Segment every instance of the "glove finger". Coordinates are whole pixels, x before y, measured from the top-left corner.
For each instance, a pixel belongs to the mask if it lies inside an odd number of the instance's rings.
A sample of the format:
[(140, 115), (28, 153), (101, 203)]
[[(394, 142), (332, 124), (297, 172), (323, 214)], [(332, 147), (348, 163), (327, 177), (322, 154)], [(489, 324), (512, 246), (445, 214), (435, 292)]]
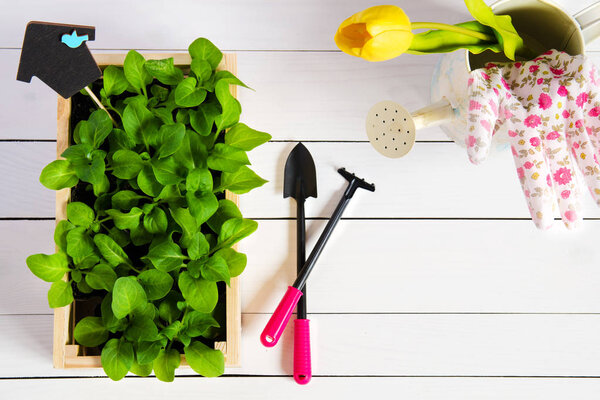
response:
[(543, 144), (545, 157), (550, 170), (551, 175), (546, 177), (548, 185), (552, 187), (556, 196), (562, 220), (567, 228), (572, 229), (576, 228), (580, 224), (582, 217), (580, 199), (580, 185), (574, 169), (574, 161), (569, 153), (568, 144), (566, 141), (564, 132), (551, 131), (544, 133)]
[(581, 123), (582, 119), (576, 121), (573, 128), (567, 130), (567, 144), (580, 170), (593, 199), (600, 207), (600, 166), (599, 161), (600, 153), (598, 153), (599, 145), (597, 138), (594, 135), (594, 130), (600, 131), (600, 122), (596, 119), (588, 119), (585, 126)]
[[(580, 103), (574, 105), (569, 132), (567, 137), (573, 155), (576, 159), (594, 201), (600, 206), (600, 100), (600, 94), (598, 90), (599, 80), (595, 65), (586, 62), (584, 69), (583, 74), (589, 78), (588, 87), (589, 91), (579, 95), (586, 98), (580, 98)], [(583, 104), (583, 110), (579, 107)]]
[[(501, 76), (496, 72), (489, 71), (484, 72), (480, 70), (473, 71), (469, 80), (468, 96), (469, 98), (469, 106), (467, 118), (467, 134), (466, 141), (467, 151), (470, 161), (475, 164), (479, 164), (488, 157), (496, 122), (498, 119), (499, 97), (500, 91), (495, 87), (500, 83)], [(501, 84), (501, 90), (505, 90)]]
[(547, 229), (551, 227), (554, 221), (553, 216), (555, 201), (551, 188), (548, 184), (547, 177), (549, 177), (550, 171), (541, 148), (541, 140), (537, 135), (537, 131), (530, 129), (523, 130), (514, 130), (516, 136), (512, 137), (512, 144), (511, 148), (519, 180), (526, 199), (531, 216), (536, 226), (540, 229)]

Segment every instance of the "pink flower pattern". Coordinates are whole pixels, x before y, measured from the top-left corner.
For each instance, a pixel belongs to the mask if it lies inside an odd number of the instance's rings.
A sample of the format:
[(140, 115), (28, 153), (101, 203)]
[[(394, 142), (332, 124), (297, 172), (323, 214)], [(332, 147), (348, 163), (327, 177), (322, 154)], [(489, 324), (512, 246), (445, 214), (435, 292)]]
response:
[(597, 73), (595, 65), (594, 67), (593, 65), (589, 73), (589, 78), (593, 85), (597, 86), (598, 84), (597, 77), (596, 73)]
[(598, 107), (594, 107), (589, 111), (588, 115), (592, 117), (596, 117), (600, 115), (600, 107), (596, 106)]
[(499, 106), (500, 113), (504, 118), (505, 120), (509, 120), (513, 115), (513, 113), (507, 108), (501, 106), (500, 108)]
[(480, 123), (481, 126), (489, 132), (491, 131), (491, 127), (489, 122), (486, 120), (481, 120)]
[(548, 94), (544, 93), (540, 94), (540, 95), (538, 99), (538, 103), (539, 107), (543, 110), (545, 110), (551, 107), (552, 103), (552, 99), (551, 98)]
[(476, 138), (474, 136), (470, 135), (467, 138), (467, 146), (470, 147), (474, 147), (476, 143)]
[(517, 172), (518, 176), (519, 179), (523, 179), (525, 175), (524, 171), (522, 167), (518, 167), (520, 168), (517, 168)]
[(560, 85), (557, 91), (557, 94), (560, 96), (564, 97), (568, 95), (568, 91), (564, 85)]
[(557, 131), (551, 131), (546, 135), (546, 139), (550, 140), (554, 140), (561, 136), (560, 135)]
[(554, 180), (560, 185), (565, 185), (571, 182), (571, 172), (568, 168), (564, 167), (560, 167), (554, 174)]
[(527, 127), (534, 128), (541, 124), (541, 119), (538, 115), (532, 114), (525, 118), (524, 123)]
[(494, 137), (504, 137), (510, 144), (518, 176), (533, 220), (539, 228), (549, 228), (554, 220), (553, 205), (557, 200), (564, 224), (571, 228), (578, 225), (581, 220), (578, 180), (574, 176), (574, 164), (579, 166), (595, 200), (600, 205), (600, 98), (598, 94), (600, 80), (595, 66), (583, 56), (573, 57), (563, 52), (551, 51), (533, 60), (525, 62), (488, 64), (486, 69), (475, 70), (470, 74), (473, 81), (469, 88), (470, 104), (476, 102), (482, 106), (475, 108), (470, 106), (467, 121), (467, 151), (471, 160), (476, 164), (484, 160)]
[(469, 111), (475, 110), (479, 110), (481, 108), (481, 104), (479, 102), (472, 100), (471, 99), (469, 107)]
[(576, 101), (576, 105), (581, 108), (583, 108), (583, 106), (588, 100), (588, 94), (585, 92), (578, 94)]
[(568, 210), (565, 212), (565, 216), (569, 221), (573, 222), (577, 219), (577, 215), (576, 211), (572, 210)]

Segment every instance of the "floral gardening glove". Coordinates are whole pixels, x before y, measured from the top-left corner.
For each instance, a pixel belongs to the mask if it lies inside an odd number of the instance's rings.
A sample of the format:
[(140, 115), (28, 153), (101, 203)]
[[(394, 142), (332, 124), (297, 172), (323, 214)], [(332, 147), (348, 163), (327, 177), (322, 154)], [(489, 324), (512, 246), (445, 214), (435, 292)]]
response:
[(489, 64), (484, 68), (472, 71), (468, 82), (470, 103), (468, 112), (466, 145), (470, 161), (477, 165), (486, 158), (494, 135), (508, 135), (519, 179), (533, 220), (538, 228), (547, 229), (553, 224), (554, 204), (558, 203), (562, 220), (568, 228), (574, 228), (581, 221), (580, 190), (581, 186), (575, 168), (579, 168), (596, 203), (600, 205), (600, 101), (598, 96), (600, 80), (595, 66), (585, 56), (571, 56), (563, 52), (552, 50), (535, 59), (527, 62)]

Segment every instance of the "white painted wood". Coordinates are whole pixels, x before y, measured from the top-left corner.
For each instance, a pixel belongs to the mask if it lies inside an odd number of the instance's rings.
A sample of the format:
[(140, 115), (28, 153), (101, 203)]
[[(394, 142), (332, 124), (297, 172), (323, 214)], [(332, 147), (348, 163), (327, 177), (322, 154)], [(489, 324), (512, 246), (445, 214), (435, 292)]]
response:
[[(571, 234), (559, 226), (549, 232), (539, 232), (527, 220), (423, 220), (442, 217), (525, 218), (527, 214), (508, 153), (477, 168), (468, 164), (464, 152), (453, 144), (418, 144), (408, 157), (395, 162), (381, 158), (364, 143), (307, 143), (319, 167), (319, 198), (307, 201), (307, 215), (328, 217), (344, 184), (334, 169), (343, 165), (377, 184), (377, 193), (359, 193), (346, 212), (347, 217), (408, 217), (414, 220), (343, 220), (329, 242), (309, 283), (309, 310), (313, 328), (314, 374), (340, 376), (314, 379), (308, 387), (297, 387), (289, 377), (200, 379), (180, 378), (170, 386), (151, 379), (130, 379), (115, 384), (105, 379), (73, 380), (0, 380), (0, 390), (10, 398), (62, 398), (82, 395), (93, 398), (198, 398), (347, 398), (381, 397), (431, 399), (536, 399), (595, 398), (600, 379), (540, 378), (396, 378), (392, 375), (545, 376), (600, 376), (598, 339), (598, 221), (586, 221), (582, 230)], [(377, 2), (369, 0), (203, 1), (198, 0), (127, 2), (108, 0), (93, 10), (73, 0), (38, 2), (24, 0), (4, 7), (0, 35), (0, 139), (55, 139), (56, 96), (36, 78), (30, 86), (15, 80), (19, 51), (26, 22), (33, 19), (97, 25), (97, 40), (89, 46), (100, 51), (136, 49), (184, 50), (193, 38), (204, 35), (226, 50), (251, 50), (238, 53), (239, 76), (257, 91), (240, 91), (244, 122), (274, 135), (274, 140), (365, 141), (364, 116), (371, 105), (388, 97), (412, 110), (427, 104), (431, 71), (439, 56), (403, 56), (391, 62), (372, 64), (339, 53), (331, 37), (342, 19)], [(54, 370), (51, 366), (52, 317), (46, 305), (47, 284), (32, 276), (23, 262), (28, 253), (52, 251), (53, 221), (0, 221), (0, 337), (0, 377), (97, 376), (101, 371)], [(291, 331), (275, 350), (260, 346), (258, 336), (282, 292), (294, 276), (294, 222), (286, 220), (261, 221), (259, 231), (241, 244), (251, 260), (242, 280), (243, 310), (242, 368), (228, 370), (229, 375), (291, 375)], [(52, 217), (54, 194), (37, 183), (40, 169), (54, 158), (55, 143), (0, 143), (0, 217)], [(272, 181), (261, 190), (242, 198), (242, 208), (246, 216), (265, 218), (293, 217), (294, 201), (281, 199), (283, 163), (294, 143), (271, 143), (250, 155), (257, 171)], [(462, 0), (426, 0), (401, 3), (412, 21), (462, 22), (469, 19)], [(310, 250), (326, 221), (308, 221)], [(420, 131), (416, 140), (447, 140), (437, 128)], [(594, 2), (560, 0), (571, 14)], [(599, 212), (586, 197), (586, 217), (599, 217)], [(600, 51), (600, 40), (587, 49)], [(373, 375), (381, 377), (347, 378), (351, 375)], [(600, 64), (600, 53), (589, 54)], [(498, 314), (494, 313), (548, 313), (552, 314)]]
[[(600, 320), (597, 315), (499, 315), (373, 314), (323, 315), (310, 315), (314, 375), (354, 376), (359, 375), (396, 376), (401, 375), (440, 376), (600, 376), (600, 367), (597, 361), (600, 356), (597, 333), (600, 328)], [(51, 365), (51, 336), (52, 317), (48, 315), (29, 315), (25, 316), (0, 316), (0, 352), (3, 356), (0, 371), (1, 377), (42, 376), (86, 376), (103, 375), (101, 370), (54, 370)], [(288, 328), (277, 347), (267, 349), (260, 344), (259, 335), (270, 316), (263, 314), (242, 314), (243, 333), (241, 359), (242, 367), (228, 369), (225, 373), (240, 375), (292, 375), (292, 331)], [(182, 369), (179, 373), (190, 374), (192, 370)]]
[[(31, 20), (40, 20), (91, 25), (96, 26), (96, 40), (88, 43), (90, 48), (109, 49), (185, 49), (194, 38), (201, 36), (212, 38), (220, 48), (243, 50), (338, 50), (332, 38), (340, 23), (349, 16), (367, 7), (382, 3), (366, 0), (341, 1), (337, 0), (310, 0), (262, 1), (248, 2), (236, 0), (219, 1), (201, 0), (183, 0), (172, 2), (152, 0), (141, 3), (107, 0), (92, 13), (88, 8), (73, 0), (61, 0), (50, 2), (34, 3), (30, 1), (17, 2), (4, 10), (4, 22), (0, 28), (0, 47), (20, 48), (26, 23)], [(412, 21), (429, 21), (455, 23), (473, 20), (461, 0), (405, 1), (400, 5)], [(556, 1), (573, 14), (591, 4), (594, 0), (566, 1)]]
[[(316, 163), (318, 178), (318, 199), (310, 198), (306, 204), (307, 217), (330, 217), (347, 183), (336, 171), (340, 166), (377, 185), (374, 193), (359, 191), (348, 207), (345, 217), (476, 218), (530, 218), (516, 175), (511, 155), (507, 152), (491, 158), (481, 165), (475, 166), (468, 161), (465, 151), (452, 143), (417, 143), (410, 154), (404, 158), (395, 160), (383, 157), (374, 151), (368, 143), (306, 143)], [(9, 195), (0, 197), (0, 217), (54, 217), (54, 192), (39, 184), (39, 174), (45, 165), (55, 159), (55, 143), (22, 143), (6, 142), (0, 144), (0, 172), (0, 187)], [(253, 218), (278, 218), (295, 216), (295, 205), (293, 199), (282, 199), (283, 173), (286, 157), (296, 143), (269, 143), (250, 152), (250, 159), (256, 172), (271, 182), (240, 198), (240, 204), (245, 216)], [(600, 210), (585, 190), (583, 194), (584, 217), (600, 217)], [(556, 229), (564, 229), (558, 221)]]
[[(600, 257), (597, 241), (600, 230), (600, 221), (586, 221), (586, 227), (578, 234), (558, 230), (541, 233), (528, 221), (341, 221), (324, 250), (308, 282), (308, 311), (317, 312), (600, 312), (598, 261)], [(295, 246), (295, 224), (278, 221), (260, 221), (258, 232), (240, 243), (240, 250), (248, 254), (249, 264), (242, 278), (242, 312), (272, 312), (296, 275)], [(311, 250), (327, 221), (311, 221), (307, 224), (308, 234), (307, 249)]]
[(29, 255), (39, 253), (51, 254), (55, 252), (53, 237), (55, 222), (51, 221), (0, 221), (0, 265), (5, 278), (0, 280), (0, 314), (50, 314), (51, 310), (48, 305), (47, 294), (50, 284), (45, 282), (33, 275), (27, 267), (25, 261)]
[[(308, 282), (308, 311), (317, 313), (388, 312), (533, 312), (600, 313), (600, 272), (598, 265), (600, 250), (597, 244), (600, 221), (587, 221), (580, 234), (557, 230), (541, 233), (528, 221), (360, 221), (348, 220), (340, 222)], [(246, 313), (268, 313), (273, 311), (287, 287), (295, 279), (295, 227), (293, 221), (260, 221), (258, 231), (240, 243), (240, 250), (248, 254), (249, 263), (242, 277), (242, 311)], [(33, 276), (24, 263), (27, 255), (39, 252), (53, 253), (52, 236), (54, 221), (0, 221), (0, 261), (5, 277), (0, 282), (0, 314), (50, 313), (45, 295), (49, 285)], [(325, 225), (325, 221), (308, 221), (309, 251)]]
[(37, 78), (32, 79), (31, 83), (27, 84), (16, 80), (19, 60), (20, 50), (0, 50), (0, 85), (3, 89), (3, 94), (0, 98), (0, 139), (56, 139), (56, 115), (57, 111), (56, 94)]
[(0, 146), (0, 172), (0, 186), (3, 194), (0, 198), (0, 217), (54, 217), (55, 211), (55, 192), (44, 187), (39, 181), (40, 174), (45, 165), (56, 159), (56, 143), (2, 142)]
[(143, 379), (133, 378), (118, 382), (108, 382), (106, 378), (43, 380), (13, 380), (0, 382), (0, 389), (16, 398), (43, 398), (47, 400), (62, 400), (66, 398), (77, 398), (84, 393), (87, 400), (104, 400), (108, 398), (135, 398), (143, 392), (143, 398), (149, 400), (160, 400), (171, 397), (183, 400), (205, 398), (216, 400), (238, 398), (273, 400), (284, 398), (292, 400), (341, 398), (346, 399), (363, 399), (372, 397), (399, 398), (426, 400), (562, 400), (566, 398), (588, 398), (600, 390), (600, 383), (595, 379), (490, 378), (439, 378), (389, 377), (385, 378), (363, 377), (314, 377), (308, 386), (297, 386), (290, 377), (275, 377), (202, 379), (178, 377), (173, 383), (165, 384), (150, 378)]

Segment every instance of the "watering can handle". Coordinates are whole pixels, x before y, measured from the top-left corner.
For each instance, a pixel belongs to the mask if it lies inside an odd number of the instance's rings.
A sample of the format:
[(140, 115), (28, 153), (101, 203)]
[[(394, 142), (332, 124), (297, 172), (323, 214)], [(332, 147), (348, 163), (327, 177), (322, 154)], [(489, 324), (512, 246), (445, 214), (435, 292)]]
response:
[(588, 44), (600, 36), (600, 1), (595, 3), (574, 15), (574, 19), (577, 21), (580, 26), (584, 40), (585, 44)]

